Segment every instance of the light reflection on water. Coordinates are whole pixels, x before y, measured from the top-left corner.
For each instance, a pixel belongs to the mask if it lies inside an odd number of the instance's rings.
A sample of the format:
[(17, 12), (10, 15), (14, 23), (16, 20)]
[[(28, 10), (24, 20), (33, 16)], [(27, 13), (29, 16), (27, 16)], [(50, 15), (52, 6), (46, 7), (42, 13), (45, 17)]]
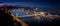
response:
[[(28, 17), (21, 17), (21, 19), (25, 22), (32, 24), (32, 23), (36, 23), (45, 22), (50, 21), (50, 22), (54, 20), (54, 18), (50, 18), (47, 20), (45, 16), (42, 16), (38, 18), (40, 19), (35, 19), (35, 17), (34, 16), (30, 16)], [(21, 11), (18, 10), (20, 9), (16, 9), (16, 10), (12, 12), (15, 16), (17, 12), (18, 16), (22, 16), (26, 15), (26, 13)], [(41, 10), (37, 10), (40, 11), (41, 13)], [(50, 14), (49, 17), (51, 16)], [(37, 18), (37, 17), (36, 16), (36, 18)], [(59, 20), (60, 20), (60, 19), (59, 18)]]

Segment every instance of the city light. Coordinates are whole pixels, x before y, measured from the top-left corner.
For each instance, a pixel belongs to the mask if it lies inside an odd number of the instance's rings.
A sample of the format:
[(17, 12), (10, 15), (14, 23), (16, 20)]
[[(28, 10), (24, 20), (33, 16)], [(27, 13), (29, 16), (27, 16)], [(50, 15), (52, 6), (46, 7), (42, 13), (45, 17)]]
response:
[[(19, 17), (25, 17), (34, 16), (34, 18), (38, 19), (42, 16), (46, 17), (47, 19), (47, 17), (49, 18), (53, 17), (51, 18), (55, 17), (53, 18), (58, 17), (60, 17), (60, 16), (57, 15), (57, 16), (50, 14), (46, 12), (41, 12), (43, 11), (38, 12), (38, 8), (37, 8), (32, 11), (28, 9), (27, 11), (25, 8), (20, 8), (19, 7), (18, 12), (22, 12), (26, 14), (27, 15), (19, 16), (17, 16), (21, 14), (18, 14), (15, 16)], [(12, 12), (16, 11), (16, 9), (13, 9)], [(46, 16), (46, 14), (47, 14), (47, 15)]]

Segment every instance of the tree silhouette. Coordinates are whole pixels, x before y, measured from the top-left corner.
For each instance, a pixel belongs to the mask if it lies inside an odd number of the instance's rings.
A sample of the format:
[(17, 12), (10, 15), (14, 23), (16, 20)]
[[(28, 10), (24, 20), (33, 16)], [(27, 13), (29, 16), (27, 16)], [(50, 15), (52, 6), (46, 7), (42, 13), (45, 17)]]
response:
[(6, 14), (4, 10), (0, 10), (0, 26), (14, 26), (14, 24), (12, 20), (13, 18), (10, 16), (9, 15), (7, 12)]

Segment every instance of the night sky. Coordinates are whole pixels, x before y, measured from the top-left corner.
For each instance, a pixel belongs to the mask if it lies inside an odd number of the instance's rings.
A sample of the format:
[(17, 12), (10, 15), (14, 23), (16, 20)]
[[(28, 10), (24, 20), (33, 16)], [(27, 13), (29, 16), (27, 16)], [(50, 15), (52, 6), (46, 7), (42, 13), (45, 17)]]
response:
[(60, 8), (60, 0), (0, 0), (0, 2), (11, 4), (20, 5), (18, 6), (25, 7), (35, 7), (46, 8)]

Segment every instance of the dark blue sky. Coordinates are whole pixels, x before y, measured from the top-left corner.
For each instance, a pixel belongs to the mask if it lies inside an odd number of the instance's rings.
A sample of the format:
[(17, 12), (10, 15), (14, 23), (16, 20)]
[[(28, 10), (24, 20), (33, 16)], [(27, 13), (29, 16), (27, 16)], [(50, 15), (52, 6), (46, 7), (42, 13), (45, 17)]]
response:
[(0, 2), (9, 3), (15, 4), (26, 7), (36, 7), (47, 8), (60, 8), (60, 0), (0, 0)]

